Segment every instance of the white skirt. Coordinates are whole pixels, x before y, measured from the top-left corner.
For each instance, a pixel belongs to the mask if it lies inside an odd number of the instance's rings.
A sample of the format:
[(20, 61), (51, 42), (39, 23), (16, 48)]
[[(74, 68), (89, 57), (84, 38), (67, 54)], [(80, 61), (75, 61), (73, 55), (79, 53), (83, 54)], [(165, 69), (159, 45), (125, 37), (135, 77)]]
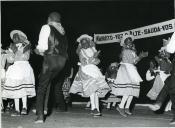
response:
[(140, 88), (140, 82), (142, 82), (143, 81), (139, 74), (138, 73), (136, 68), (133, 64), (125, 63), (121, 63), (120, 67), (119, 68), (115, 82), (115, 85), (114, 83), (112, 87), (112, 91), (111, 93), (117, 96), (122, 96), (126, 95), (138, 97), (139, 96)]
[(69, 92), (74, 94), (78, 94), (84, 97), (88, 97), (94, 93), (97, 92), (98, 96), (101, 97), (105, 97), (105, 96), (110, 90), (110, 88), (105, 80), (105, 78), (100, 71), (100, 70), (96, 65), (90, 64), (89, 65), (83, 66), (81, 66), (81, 67), (76, 75), (72, 85)]
[(5, 98), (10, 98), (12, 99), (17, 98), (21, 98), (25, 96), (32, 97), (36, 96), (35, 87), (35, 80), (33, 70), (28, 61), (16, 61), (13, 65), (9, 66), (9, 67), (6, 73), (6, 79), (5, 84), (3, 88), (2, 97)]

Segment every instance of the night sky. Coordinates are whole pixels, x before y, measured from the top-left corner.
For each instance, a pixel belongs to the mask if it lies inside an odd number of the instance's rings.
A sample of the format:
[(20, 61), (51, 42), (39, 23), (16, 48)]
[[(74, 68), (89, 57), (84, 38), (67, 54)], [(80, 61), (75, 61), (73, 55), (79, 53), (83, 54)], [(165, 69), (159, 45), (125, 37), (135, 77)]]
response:
[[(38, 2), (30, 1), (14, 1), (5, 1), (1, 2), (1, 28), (2, 38), (1, 42), (4, 48), (8, 46), (11, 41), (9, 35), (10, 31), (15, 29), (19, 29), (26, 33), (34, 48), (37, 43), (38, 39), (39, 32), (43, 24), (45, 24), (49, 13), (53, 11), (58, 11), (62, 16), (62, 23), (66, 31), (69, 42), (69, 52), (70, 62), (74, 67), (78, 67), (76, 66), (78, 59), (75, 50), (78, 44), (74, 41), (82, 34), (88, 34), (92, 36), (95, 32), (96, 34), (103, 33), (113, 33), (120, 32), (128, 30), (169, 20), (174, 18), (174, 6), (173, 0), (125, 0), (109, 1), (105, 1), (50, 1), (36, 1)], [(149, 51), (149, 57), (140, 62), (137, 66), (140, 73), (142, 77), (145, 77), (145, 72), (148, 68), (149, 59), (156, 55), (158, 51), (162, 45), (162, 38), (167, 38), (172, 35), (170, 34), (154, 37), (136, 40), (135, 43), (139, 53), (141, 50)], [(97, 49), (99, 49), (102, 51), (100, 57), (102, 63), (98, 66), (105, 72), (106, 68), (110, 63), (115, 61), (119, 61), (119, 56), (121, 49), (118, 43), (109, 44), (97, 45)], [(35, 69), (39, 62), (38, 56), (32, 54), (31, 59), (31, 63)]]

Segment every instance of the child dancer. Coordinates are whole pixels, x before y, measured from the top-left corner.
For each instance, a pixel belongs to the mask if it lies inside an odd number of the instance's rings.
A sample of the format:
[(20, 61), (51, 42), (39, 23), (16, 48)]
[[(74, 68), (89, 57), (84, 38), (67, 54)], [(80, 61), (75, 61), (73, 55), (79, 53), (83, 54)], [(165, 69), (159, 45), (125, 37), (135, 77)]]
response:
[[(114, 83), (116, 76), (117, 78), (118, 67), (119, 69), (119, 64), (116, 62), (112, 63), (111, 63), (108, 68), (105, 75), (108, 85), (112, 88), (110, 89), (115, 89), (112, 85), (116, 83)], [(112, 108), (110, 107), (115, 108), (117, 102), (120, 102), (120, 99), (115, 96), (116, 95), (111, 94), (110, 95), (106, 100), (101, 100), (106, 103), (107, 103), (107, 109), (111, 109)]]
[(78, 56), (79, 54), (80, 63), (78, 63), (80, 66), (79, 70), (70, 89), (70, 93), (76, 94), (76, 93), (84, 97), (90, 97), (91, 107), (92, 115), (93, 113), (94, 117), (98, 117), (101, 116), (101, 113), (99, 109), (99, 97), (104, 97), (110, 89), (105, 80), (105, 78), (102, 74), (99, 68), (96, 65), (101, 61), (97, 58), (99, 53), (96, 49), (95, 46), (95, 45), (92, 41), (92, 37), (88, 35), (81, 35), (77, 40), (78, 43), (79, 41), (79, 45), (77, 50)]
[[(117, 76), (115, 81), (116, 85), (112, 85), (117, 89), (113, 89), (111, 93), (117, 96), (122, 96), (122, 98), (121, 102), (117, 108), (117, 109), (122, 116), (127, 117), (127, 115), (131, 115), (132, 114), (129, 110), (130, 105), (133, 98), (134, 97), (139, 97), (140, 86), (140, 82), (142, 82), (142, 80), (136, 69), (135, 64), (136, 64), (143, 58), (148, 56), (148, 52), (143, 52), (138, 56), (137, 57), (135, 46), (133, 43), (134, 39), (132, 35), (128, 35), (123, 37), (120, 44), (123, 48), (121, 55), (122, 60), (120, 64), (121, 64), (118, 71)], [(126, 102), (126, 107), (125, 105)]]
[[(7, 50), (5, 50), (1, 48), (1, 63), (0, 67), (1, 79), (1, 94), (3, 91), (4, 86), (6, 79), (6, 71), (5, 66), (6, 68), (6, 64), (11, 63), (13, 63), (14, 59), (12, 58), (14, 58), (13, 54), (12, 54)], [(4, 97), (2, 101), (2, 98), (1, 101), (1, 105), (2, 109), (1, 107), (1, 112), (10, 111), (8, 110), (12, 109), (12, 105), (14, 104), (9, 104), (11, 103), (5, 98)], [(7, 100), (7, 105), (8, 106), (4, 107), (3, 100), (4, 100)]]
[[(20, 116), (20, 114), (26, 115), (27, 113), (27, 97), (33, 97), (36, 95), (35, 92), (35, 82), (33, 70), (28, 61), (30, 56), (30, 44), (28, 40), (27, 41), (27, 37), (22, 31), (18, 30), (13, 30), (10, 34), (11, 39), (13, 40), (13, 44), (11, 44), (9, 51), (13, 56), (13, 58), (14, 64), (8, 67), (6, 74), (6, 79), (3, 92), (2, 93), (2, 97), (7, 98), (14, 99), (15, 103), (15, 112), (10, 115), (13, 116)], [(21, 99), (22, 97), (22, 101), (23, 105), (21, 113), (20, 112), (19, 103), (19, 99)]]

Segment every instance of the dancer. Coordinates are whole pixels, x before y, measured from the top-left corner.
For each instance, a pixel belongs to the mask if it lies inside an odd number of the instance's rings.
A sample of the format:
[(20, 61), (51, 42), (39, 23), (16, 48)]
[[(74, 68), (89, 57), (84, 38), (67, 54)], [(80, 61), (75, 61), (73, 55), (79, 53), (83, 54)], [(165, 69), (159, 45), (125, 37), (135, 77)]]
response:
[[(1, 63), (0, 67), (1, 79), (1, 94), (3, 90), (3, 89), (6, 79), (6, 70), (7, 64), (13, 64), (14, 62), (14, 54), (8, 50), (5, 50), (1, 48)], [(13, 109), (14, 101), (15, 100), (11, 99), (3, 98), (1, 102), (1, 108), (2, 106), (1, 110), (2, 114), (4, 112), (8, 112)], [(4, 106), (4, 100), (6, 101), (7, 105)]]
[[(157, 55), (155, 58), (158, 64), (159, 65), (158, 70), (155, 70), (157, 73), (153, 86), (150, 91), (149, 91), (147, 95), (150, 99), (155, 100), (162, 89), (164, 85), (164, 81), (170, 76), (170, 72), (172, 68), (172, 64), (170, 60), (169, 61), (170, 55), (165, 49), (164, 51), (164, 48), (168, 43), (170, 41), (170, 37), (168, 40), (163, 39), (163, 47), (159, 50), (160, 54), (159, 52), (159, 58)], [(170, 109), (169, 108), (171, 104), (171, 103), (172, 102), (168, 103), (165, 109), (166, 111)]]
[(98, 65), (100, 61), (97, 57), (98, 57), (99, 52), (97, 51), (95, 47), (95, 43), (91, 40), (94, 39), (90, 36), (85, 34), (85, 35), (80, 36), (77, 40), (79, 43), (78, 47), (77, 52), (79, 56), (80, 62), (78, 63), (80, 67), (79, 66), (79, 70), (70, 89), (70, 93), (77, 94), (78, 94), (84, 97), (90, 97), (91, 107), (91, 113), (92, 113), (94, 117), (98, 117), (102, 115), (99, 108), (99, 97), (104, 97), (110, 89), (105, 80), (105, 78), (102, 74), (100, 70), (96, 65)]
[[(41, 73), (40, 72), (39, 84), (37, 92), (36, 110), (37, 118), (35, 122), (36, 123), (43, 123), (44, 121), (44, 109), (47, 111), (47, 108), (44, 108), (44, 102), (44, 101), (48, 101), (50, 89), (51, 84), (54, 79), (60, 72), (64, 67), (67, 59), (68, 57), (67, 51), (68, 45), (67, 37), (66, 37), (64, 29), (61, 24), (61, 15), (57, 12), (53, 12), (49, 14), (48, 20), (48, 24), (42, 26), (39, 36), (39, 39), (38, 44), (34, 52), (44, 57), (43, 65)], [(65, 105), (66, 105), (63, 94), (62, 89), (62, 84), (55, 85), (60, 87), (57, 87), (60, 98), (59, 97), (59, 102), (64, 110), (65, 112)], [(47, 97), (45, 97), (46, 95), (47, 93)]]
[[(141, 52), (139, 56), (137, 56), (136, 51), (134, 43), (133, 45), (134, 37), (131, 35), (127, 35), (122, 38), (120, 45), (123, 47), (121, 55), (121, 59), (120, 65), (115, 82), (116, 84), (115, 86), (113, 83), (114, 88), (116, 88), (117, 89), (113, 89), (111, 93), (117, 96), (122, 96), (122, 98), (121, 102), (117, 108), (117, 109), (122, 116), (127, 117), (127, 115), (131, 115), (132, 114), (129, 109), (133, 97), (139, 97), (140, 86), (140, 82), (142, 82), (142, 79), (138, 73), (138, 72), (135, 66), (141, 59), (148, 56), (148, 52)], [(126, 106), (125, 104), (126, 102)]]
[[(172, 105), (171, 110), (173, 114), (173, 117), (171, 121), (170, 122), (171, 125), (175, 125), (175, 83), (174, 85), (175, 81), (175, 57), (174, 55), (172, 62), (172, 68), (171, 75), (165, 80), (165, 84), (158, 96), (156, 100), (156, 103), (149, 106), (150, 109), (154, 111), (159, 110), (169, 94), (170, 97), (170, 101), (171, 99)], [(173, 54), (174, 52), (175, 54), (175, 32), (174, 32), (171, 38), (171, 39), (167, 45), (162, 48), (163, 49), (164, 49), (168, 52)]]
[[(119, 63), (115, 62), (113, 63), (111, 63), (108, 68), (105, 75), (108, 85), (110, 86), (112, 90), (116, 88), (113, 87), (113, 84), (115, 84), (115, 79), (116, 79), (119, 66)], [(106, 103), (107, 103), (107, 109), (109, 110), (112, 108), (110, 107), (115, 108), (116, 104), (121, 101), (119, 98), (116, 98), (118, 97), (112, 94), (110, 94), (108, 98), (105, 100), (101, 100)]]
[[(1, 93), (2, 93), (4, 84), (5, 82), (5, 77), (6, 79), (5, 75), (6, 77), (5, 73), (6, 74), (5, 70), (5, 66), (7, 59), (7, 53), (5, 52), (6, 51), (1, 48), (1, 59), (0, 70), (1, 78), (0, 76), (1, 80)], [(1, 97), (1, 113), (3, 113), (5, 111), (3, 101)]]
[[(22, 31), (18, 30), (13, 30), (10, 34), (11, 39), (13, 40), (13, 44), (11, 44), (9, 51), (8, 51), (11, 56), (11, 61), (15, 63), (9, 67), (7, 70), (6, 75), (6, 80), (3, 88), (2, 97), (5, 98), (14, 99), (15, 103), (15, 112), (10, 115), (13, 116), (20, 116), (20, 114), (26, 115), (27, 113), (27, 98), (30, 97), (30, 98), (36, 96), (35, 91), (35, 80), (33, 70), (28, 61), (30, 56), (30, 43), (27, 39), (27, 37)], [(22, 99), (23, 107), (22, 105), (22, 110), (20, 113), (19, 100)]]

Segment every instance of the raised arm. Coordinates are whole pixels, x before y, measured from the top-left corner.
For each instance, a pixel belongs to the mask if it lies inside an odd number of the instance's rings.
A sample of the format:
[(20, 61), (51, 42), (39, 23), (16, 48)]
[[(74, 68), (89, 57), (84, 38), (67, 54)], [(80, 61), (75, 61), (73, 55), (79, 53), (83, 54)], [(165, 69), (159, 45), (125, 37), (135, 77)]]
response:
[(135, 64), (137, 64), (139, 61), (148, 56), (148, 52), (142, 52), (138, 55), (140, 56), (137, 56), (135, 60)]

